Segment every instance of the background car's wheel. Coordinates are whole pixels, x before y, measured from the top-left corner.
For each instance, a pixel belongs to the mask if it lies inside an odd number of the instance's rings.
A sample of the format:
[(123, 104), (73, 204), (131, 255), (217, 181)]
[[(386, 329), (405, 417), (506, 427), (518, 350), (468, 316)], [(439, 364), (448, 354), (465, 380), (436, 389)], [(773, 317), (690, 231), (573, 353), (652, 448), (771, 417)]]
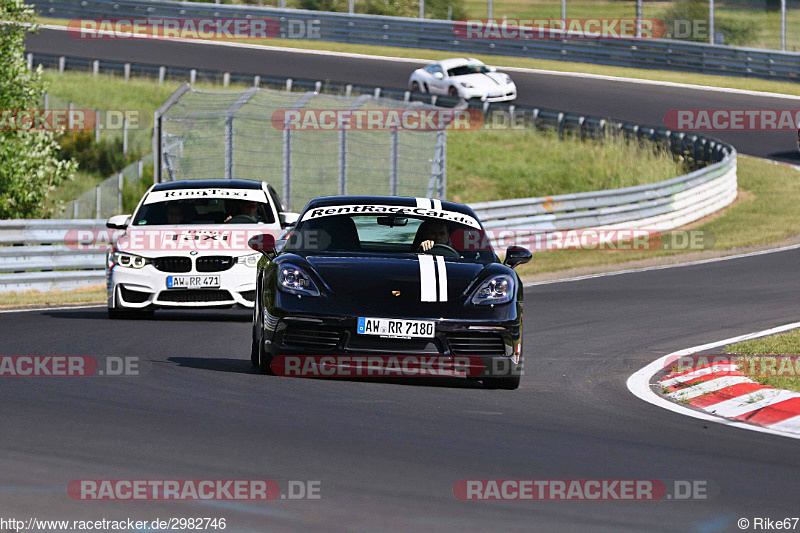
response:
[(458, 89), (457, 91), (456, 87), (451, 86), (448, 91), (448, 93), (451, 97), (455, 98), (459, 98)]
[(521, 377), (518, 373), (511, 376), (501, 377), (483, 378), (482, 381), (485, 388), (489, 389), (516, 390), (519, 386)]
[(411, 83), (411, 91), (414, 92), (420, 92), (420, 88), (419, 84), (415, 81)]

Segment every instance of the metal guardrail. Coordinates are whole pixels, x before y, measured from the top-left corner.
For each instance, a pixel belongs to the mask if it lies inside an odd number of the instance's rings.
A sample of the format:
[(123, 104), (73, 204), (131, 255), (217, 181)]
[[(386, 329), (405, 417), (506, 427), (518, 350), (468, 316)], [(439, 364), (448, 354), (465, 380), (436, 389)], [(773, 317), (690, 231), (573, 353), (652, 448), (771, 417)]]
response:
[(276, 19), (280, 25), (281, 34), (291, 38), (290, 21), (313, 22), (318, 32), (314, 37), (327, 41), (375, 45), (433, 49), (447, 51), (453, 55), (478, 54), (515, 56), (620, 66), (791, 81), (800, 81), (800, 53), (769, 51), (681, 41), (653, 39), (603, 39), (589, 40), (567, 39), (461, 39), (452, 21), (430, 20), (249, 6), (223, 5), (161, 0), (35, 0), (33, 4), (46, 16), (64, 18), (174, 17), (181, 18), (267, 17)]
[[(592, 117), (541, 108), (472, 102), (469, 107), (482, 110), (489, 126), (501, 118), (505, 123), (585, 139), (600, 140), (611, 135), (620, 135), (632, 141), (649, 143), (668, 151), (695, 170), (689, 174), (654, 184), (620, 189), (545, 197), (495, 201), (470, 205), (488, 229), (530, 229), (532, 233), (585, 228), (613, 228), (666, 230), (681, 226), (727, 206), (735, 199), (737, 186), (737, 154), (734, 147), (712, 138), (596, 117)], [(26, 246), (61, 243), (69, 229), (95, 229), (103, 227), (103, 220), (12, 220), (0, 222), (0, 272), (18, 267), (22, 272), (0, 275), (0, 292), (30, 290), (60, 290), (104, 283), (104, 251), (86, 259), (85, 271), (57, 270), (72, 267), (76, 259), (59, 246)], [(291, 80), (267, 77), (254, 79), (248, 74), (231, 74), (225, 79), (252, 82), (256, 85), (286, 89), (351, 95), (366, 94), (441, 105), (451, 107), (463, 103), (448, 97), (439, 97), (405, 91), (308, 80)], [(36, 254), (38, 259), (30, 259), (30, 266), (53, 266), (52, 271), (27, 272), (19, 265)], [(151, 65), (136, 65), (138, 72), (164, 76), (164, 69)], [(29, 61), (42, 63), (59, 58), (29, 54)], [(93, 64), (90, 59), (60, 61), (69, 66)], [(219, 78), (221, 73), (206, 71), (205, 75)], [(105, 65), (113, 71), (123, 64)], [(49, 262), (46, 248), (52, 248)], [(24, 246), (2, 247), (15, 244)]]
[(105, 220), (82, 219), (75, 220), (0, 220), (0, 253), (0, 292), (20, 292), (33, 290), (43, 292), (71, 290), (91, 286), (101, 285), (105, 283), (105, 251), (99, 250), (88, 251), (64, 244), (67, 235), (76, 230), (97, 230), (105, 227)]

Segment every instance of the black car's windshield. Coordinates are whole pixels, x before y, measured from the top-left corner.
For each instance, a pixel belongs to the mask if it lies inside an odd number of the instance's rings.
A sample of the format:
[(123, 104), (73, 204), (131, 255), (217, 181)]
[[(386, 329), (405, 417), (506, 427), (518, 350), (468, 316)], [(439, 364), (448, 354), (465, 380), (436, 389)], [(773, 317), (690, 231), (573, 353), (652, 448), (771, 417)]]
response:
[(481, 74), (490, 72), (490, 69), (486, 65), (471, 64), (467, 65), (462, 65), (448, 70), (448, 76), (453, 77), (462, 76), (472, 74)]
[(338, 252), (354, 252), (384, 254), (415, 254), (426, 253), (443, 256), (447, 259), (474, 262), (491, 262), (497, 259), (483, 231), (465, 224), (433, 218), (409, 216), (405, 215), (399, 216), (373, 215), (335, 215), (300, 222), (290, 234), (284, 251), (303, 254), (312, 254)]

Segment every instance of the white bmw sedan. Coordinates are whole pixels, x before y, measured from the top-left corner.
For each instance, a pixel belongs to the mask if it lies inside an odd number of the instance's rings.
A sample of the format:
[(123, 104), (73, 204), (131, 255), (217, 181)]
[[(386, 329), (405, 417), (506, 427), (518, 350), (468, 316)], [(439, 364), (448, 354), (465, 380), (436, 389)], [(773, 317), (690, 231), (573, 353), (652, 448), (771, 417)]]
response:
[(239, 305), (252, 308), (256, 281), (256, 268), (260, 255), (248, 247), (248, 239), (256, 234), (272, 233), (276, 238), (297, 220), (297, 214), (284, 212), (280, 199), (274, 189), (266, 183), (242, 180), (188, 180), (156, 184), (145, 193), (133, 215), (119, 215), (108, 219), (107, 227), (118, 230), (107, 258), (107, 287), (108, 313), (111, 318), (126, 318), (151, 314), (155, 308), (215, 308)]
[(483, 101), (494, 102), (515, 100), (518, 92), (514, 83), (508, 75), (497, 72), (495, 67), (488, 66), (476, 59), (468, 58), (458, 58), (438, 61), (416, 70), (411, 75), (409, 81), (409, 87), (412, 92), (420, 92), (443, 95), (448, 95), (455, 98), (470, 99), (479, 99)]

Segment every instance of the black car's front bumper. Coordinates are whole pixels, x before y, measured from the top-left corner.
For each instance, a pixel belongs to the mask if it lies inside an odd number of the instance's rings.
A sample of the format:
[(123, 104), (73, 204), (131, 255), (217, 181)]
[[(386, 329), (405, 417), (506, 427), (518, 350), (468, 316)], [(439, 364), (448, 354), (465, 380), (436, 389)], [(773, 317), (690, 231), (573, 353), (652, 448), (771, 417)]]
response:
[(508, 376), (515, 372), (521, 372), (522, 338), (520, 320), (500, 322), (433, 319), (414, 317), (413, 320), (430, 320), (435, 322), (435, 333), (433, 338), (391, 338), (357, 333), (357, 317), (346, 317), (303, 315), (278, 317), (267, 314), (264, 319), (263, 330), (264, 353), (271, 358), (282, 356), (308, 356), (329, 355), (349, 361), (355, 356), (437, 357), (439, 361), (470, 361), (470, 377), (490, 377)]

